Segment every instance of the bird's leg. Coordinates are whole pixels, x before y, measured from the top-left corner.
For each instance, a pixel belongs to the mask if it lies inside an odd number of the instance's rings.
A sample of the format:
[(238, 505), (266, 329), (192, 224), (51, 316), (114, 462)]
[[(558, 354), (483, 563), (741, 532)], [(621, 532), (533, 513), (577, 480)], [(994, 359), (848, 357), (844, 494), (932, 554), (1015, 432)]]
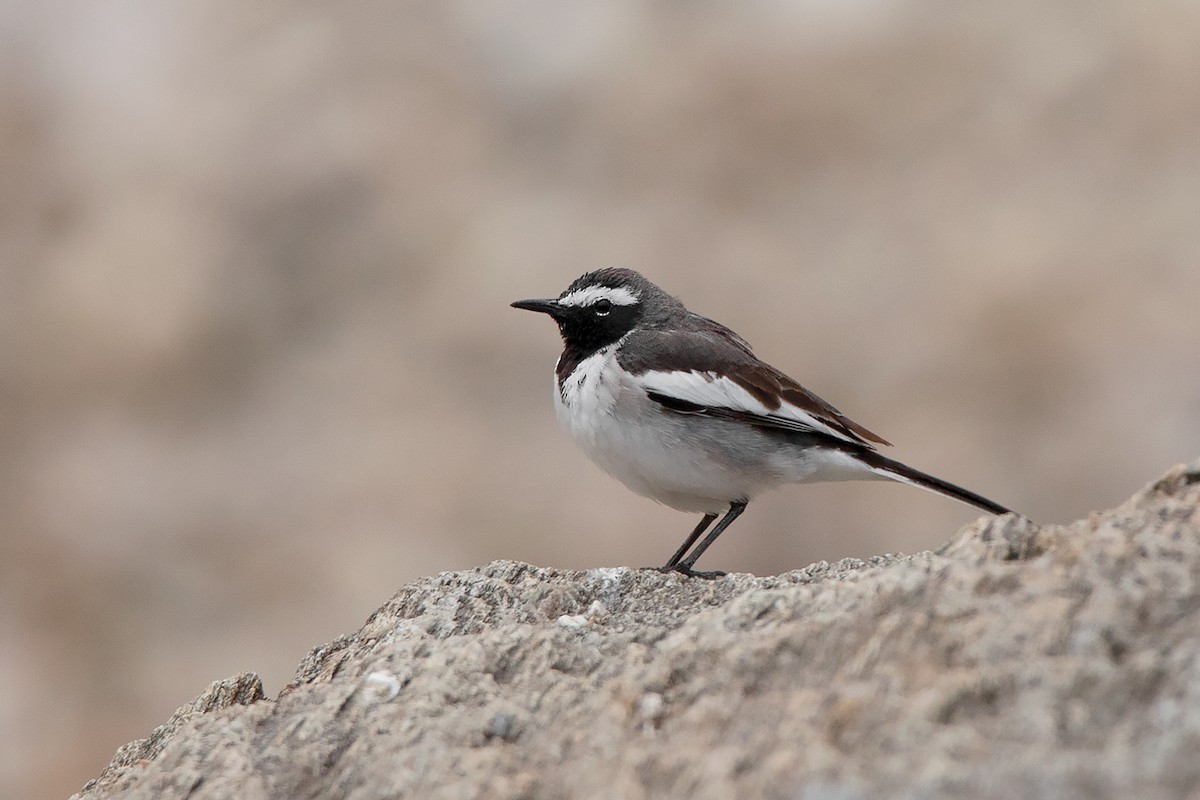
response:
[(684, 542), (660, 570), (665, 572), (673, 570), (690, 548), (700, 536), (716, 518), (717, 514), (706, 514), (693, 530)]
[(705, 572), (696, 571), (692, 569), (697, 560), (703, 553), (745, 509), (748, 501), (737, 501), (730, 504), (729, 510), (712, 531), (695, 548), (686, 558), (674, 564), (673, 569), (689, 576), (710, 578), (723, 576), (725, 573), (717, 571)]

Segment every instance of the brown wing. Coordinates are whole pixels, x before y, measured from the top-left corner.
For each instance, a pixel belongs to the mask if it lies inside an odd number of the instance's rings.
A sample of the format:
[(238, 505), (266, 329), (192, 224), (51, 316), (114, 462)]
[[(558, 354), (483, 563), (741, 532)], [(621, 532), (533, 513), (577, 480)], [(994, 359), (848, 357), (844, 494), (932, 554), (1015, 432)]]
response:
[[(714, 372), (725, 375), (752, 395), (770, 411), (778, 409), (786, 402), (810, 415), (829, 427), (855, 441), (891, 445), (886, 440), (845, 416), (832, 405), (806, 389), (785, 374), (757, 358), (746, 341), (726, 327), (706, 318), (692, 314), (688, 331), (667, 331), (645, 330), (633, 333), (625, 342), (618, 357), (622, 367), (635, 374), (655, 371)], [(720, 416), (744, 416), (752, 424), (797, 430), (796, 421), (783, 416), (746, 414), (722, 408)], [(691, 414), (701, 411), (700, 407), (686, 408)], [(663, 404), (673, 407), (682, 405), (678, 402)]]

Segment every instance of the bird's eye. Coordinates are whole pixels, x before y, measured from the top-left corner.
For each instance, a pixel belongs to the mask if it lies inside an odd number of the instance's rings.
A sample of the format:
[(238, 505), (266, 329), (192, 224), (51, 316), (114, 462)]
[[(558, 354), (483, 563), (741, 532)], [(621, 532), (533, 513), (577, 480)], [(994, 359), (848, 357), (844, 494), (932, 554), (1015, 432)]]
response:
[(607, 315), (611, 311), (612, 303), (609, 299), (601, 299), (593, 304), (593, 308), (596, 313), (601, 316)]

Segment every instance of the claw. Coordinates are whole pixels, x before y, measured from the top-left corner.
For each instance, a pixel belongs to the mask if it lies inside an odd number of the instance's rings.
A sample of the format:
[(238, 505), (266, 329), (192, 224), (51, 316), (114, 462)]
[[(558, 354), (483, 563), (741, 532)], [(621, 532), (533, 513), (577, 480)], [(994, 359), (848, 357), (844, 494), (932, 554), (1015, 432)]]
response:
[(669, 568), (661, 568), (665, 571), (673, 571), (678, 572), (688, 577), (710, 580), (725, 577), (727, 573), (719, 570), (705, 571), (694, 570), (688, 566), (682, 565), (676, 565)]

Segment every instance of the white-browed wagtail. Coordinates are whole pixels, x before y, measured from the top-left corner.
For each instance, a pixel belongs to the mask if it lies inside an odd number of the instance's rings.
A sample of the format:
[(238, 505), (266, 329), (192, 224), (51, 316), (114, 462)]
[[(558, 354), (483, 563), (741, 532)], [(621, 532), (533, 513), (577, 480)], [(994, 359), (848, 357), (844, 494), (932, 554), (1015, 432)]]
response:
[[(1009, 511), (993, 501), (881, 455), (874, 446), (890, 444), (755, 355), (746, 341), (730, 329), (693, 311), (633, 270), (608, 267), (579, 277), (556, 299), (520, 300), (513, 307), (549, 314), (558, 325), (565, 346), (555, 368), (554, 403), (560, 422), (594, 462), (633, 491), (676, 509), (705, 515), (662, 569), (710, 578), (724, 573), (694, 571), (696, 560), (760, 493), (783, 484), (823, 481), (887, 479), (911, 484), (998, 514)], [(725, 514), (702, 541), (695, 543), (720, 514)]]

